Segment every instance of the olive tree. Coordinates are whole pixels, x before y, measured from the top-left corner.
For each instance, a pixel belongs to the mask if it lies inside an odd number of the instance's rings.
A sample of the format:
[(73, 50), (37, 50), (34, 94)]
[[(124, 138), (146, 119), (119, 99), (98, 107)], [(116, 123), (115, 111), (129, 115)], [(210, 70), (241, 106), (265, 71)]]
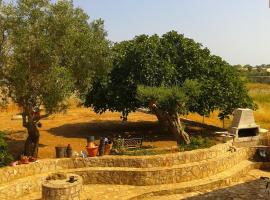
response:
[[(25, 144), (24, 155), (37, 157), (40, 134), (38, 128), (39, 120), (53, 113), (64, 110), (67, 106), (65, 100), (72, 92), (77, 91), (83, 94), (86, 88), (91, 86), (91, 81), (93, 76), (98, 76), (105, 68), (109, 62), (107, 58), (109, 51), (109, 42), (105, 39), (106, 33), (103, 28), (103, 22), (99, 20), (89, 23), (89, 18), (84, 11), (78, 8), (74, 8), (72, 1), (64, 0), (53, 3), (48, 0), (17, 0), (15, 4), (12, 3), (4, 5), (2, 3), (0, 12), (5, 16), (1, 18), (0, 24), (5, 23), (4, 30), (0, 29), (5, 41), (0, 43), (5, 52), (1, 52), (1, 58), (0, 80), (2, 95), (5, 99), (10, 99), (16, 103), (22, 108), (23, 114), (23, 126), (28, 130), (28, 137)], [(37, 111), (40, 106), (44, 107), (46, 111), (44, 115), (40, 116)]]

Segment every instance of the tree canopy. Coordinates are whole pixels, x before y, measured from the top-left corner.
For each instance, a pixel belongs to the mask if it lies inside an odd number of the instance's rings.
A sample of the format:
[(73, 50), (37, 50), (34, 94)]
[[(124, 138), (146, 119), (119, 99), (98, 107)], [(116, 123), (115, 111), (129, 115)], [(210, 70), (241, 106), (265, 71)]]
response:
[(98, 77), (107, 72), (110, 60), (109, 58), (110, 44), (106, 37), (102, 20), (97, 20), (89, 23), (89, 17), (82, 9), (74, 8), (72, 1), (64, 0), (53, 3), (48, 0), (17, 0), (16, 3), (4, 4), (0, 1), (0, 35), (2, 36), (0, 40), (0, 52), (1, 56), (0, 65), (0, 82), (2, 98), (6, 99), (10, 99), (16, 103), (23, 109), (24, 125), (28, 130), (29, 135), (26, 146), (29, 147), (32, 145), (33, 149), (26, 148), (25, 154), (37, 156), (37, 149), (39, 134), (36, 125), (40, 119), (33, 116), (34, 108), (44, 106), (46, 110), (47, 114), (60, 111), (66, 108), (65, 100), (73, 91), (79, 91), (82, 95), (91, 85), (93, 76)]
[[(149, 106), (152, 111), (156, 114), (151, 106), (155, 105), (159, 110), (162, 116), (165, 112), (169, 116), (191, 112), (196, 112), (202, 115), (208, 115), (215, 110), (219, 110), (221, 119), (227, 116), (237, 107), (253, 107), (254, 105), (252, 100), (248, 95), (247, 91), (243, 83), (239, 78), (238, 71), (219, 57), (211, 54), (209, 50), (193, 40), (185, 37), (175, 31), (171, 31), (161, 36), (155, 35), (150, 36), (144, 35), (137, 36), (132, 40), (116, 43), (113, 47), (113, 68), (108, 77), (102, 80), (97, 79), (88, 94), (85, 102), (86, 106), (92, 106), (97, 113), (101, 113), (107, 110), (122, 112), (125, 119), (128, 113), (142, 107)], [(160, 122), (162, 117), (158, 116)]]

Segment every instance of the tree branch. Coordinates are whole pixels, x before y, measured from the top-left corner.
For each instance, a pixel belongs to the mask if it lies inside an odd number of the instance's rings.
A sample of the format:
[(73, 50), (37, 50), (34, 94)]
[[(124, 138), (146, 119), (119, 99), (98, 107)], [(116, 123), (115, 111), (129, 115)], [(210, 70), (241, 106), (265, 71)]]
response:
[(25, 110), (22, 114), (23, 126), (23, 127), (27, 128), (27, 123)]

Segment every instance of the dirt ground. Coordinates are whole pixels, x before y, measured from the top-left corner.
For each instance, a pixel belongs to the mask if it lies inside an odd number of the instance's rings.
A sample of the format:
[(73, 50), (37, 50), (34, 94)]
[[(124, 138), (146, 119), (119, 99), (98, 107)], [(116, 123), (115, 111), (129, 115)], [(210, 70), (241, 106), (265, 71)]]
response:
[[(123, 123), (120, 118), (120, 113), (115, 113), (107, 112), (101, 115), (95, 113), (91, 110), (87, 108), (73, 108), (68, 110), (66, 114), (59, 114), (53, 115), (48, 118), (41, 121), (42, 125), (40, 129), (41, 139), (40, 137), (39, 156), (41, 158), (51, 158), (55, 157), (55, 146), (59, 144), (64, 145), (70, 144), (75, 151), (79, 152), (85, 148), (86, 144), (86, 137), (92, 135), (96, 136), (97, 140), (99, 136), (109, 136), (116, 137), (120, 135), (127, 137), (144, 137), (144, 145), (150, 144), (159, 147), (170, 147), (176, 145), (176, 144), (172, 137), (166, 134), (161, 135), (155, 116), (138, 112), (130, 114), (129, 119), (127, 123)], [(17, 157), (23, 150), (24, 143), (26, 136), (26, 131), (22, 126), (22, 122), (20, 119), (12, 120), (12, 116), (19, 112), (16, 110), (9, 112), (1, 112), (0, 117), (0, 130), (8, 133), (8, 140), (10, 152)]]
[[(41, 139), (40, 137), (39, 154), (40, 158), (55, 158), (55, 146), (60, 145), (66, 145), (70, 144), (75, 151), (80, 152), (81, 150), (85, 150), (86, 142), (86, 137), (92, 135), (96, 136), (97, 141), (96, 142), (98, 145), (98, 140), (100, 136), (117, 137), (120, 135), (125, 138), (132, 137), (139, 137), (143, 138), (143, 145), (151, 145), (158, 148), (170, 148), (176, 145), (176, 143), (172, 135), (163, 132), (158, 124), (156, 116), (139, 112), (131, 113), (128, 118), (128, 122), (123, 123), (120, 118), (121, 114), (117, 113), (107, 112), (101, 115), (94, 113), (90, 108), (78, 107), (73, 106), (65, 113), (52, 115), (47, 119), (41, 120), (42, 126), (40, 129)], [(9, 146), (9, 150), (16, 159), (23, 151), (24, 143), (27, 136), (26, 130), (22, 125), (22, 119), (13, 120), (12, 117), (20, 112), (17, 108), (12, 106), (6, 111), (0, 112), (0, 131), (7, 133), (7, 139)], [(202, 129), (201, 128), (188, 126), (188, 132), (194, 134), (201, 133)]]

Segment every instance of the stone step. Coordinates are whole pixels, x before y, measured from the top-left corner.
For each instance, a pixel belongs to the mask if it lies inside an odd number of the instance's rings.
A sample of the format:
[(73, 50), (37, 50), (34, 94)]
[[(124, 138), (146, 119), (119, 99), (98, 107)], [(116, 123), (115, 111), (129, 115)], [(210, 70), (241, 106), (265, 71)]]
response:
[(148, 156), (108, 156), (88, 158), (84, 159), (80, 158), (48, 159), (37, 160), (39, 162), (31, 163), (25, 165), (21, 165), (13, 167), (6, 167), (0, 168), (0, 186), (14, 180), (37, 174), (39, 174), (58, 171), (59, 170), (79, 168), (90, 167), (125, 167), (140, 168), (163, 167), (171, 167), (176, 165), (199, 162), (201, 161), (213, 159), (224, 155), (229, 149), (231, 144), (229, 143), (215, 145), (208, 149), (203, 149), (185, 152), (165, 154), (160, 155)]
[(155, 199), (154, 196), (162, 196), (167, 195), (187, 193), (191, 192), (217, 189), (222, 187), (231, 185), (233, 182), (237, 182), (240, 178), (244, 176), (251, 170), (256, 168), (260, 168), (260, 163), (256, 163), (246, 160), (241, 162), (233, 167), (213, 176), (197, 180), (186, 182), (179, 183), (175, 184), (157, 185), (152, 187), (150, 191), (150, 187), (148, 191), (148, 192), (136, 196), (128, 199), (131, 200), (135, 200), (143, 199), (149, 197), (153, 197), (151, 198)]
[[(81, 198), (83, 200), (89, 199), (94, 200), (131, 200), (162, 199), (166, 196), (194, 192), (198, 192), (207, 190), (211, 190), (231, 185), (239, 180), (248, 173), (249, 170), (260, 167), (260, 163), (253, 163), (249, 161), (242, 161), (235, 166), (227, 170), (215, 175), (210, 177), (197, 180), (173, 184), (156, 185), (146, 186), (115, 185), (99, 184), (93, 184), (85, 185), (82, 191)], [(25, 199), (29, 200), (40, 199), (41, 197), (41, 192), (25, 196), (24, 200)]]
[(41, 191), (41, 185), (42, 183), (48, 175), (49, 174), (37, 174), (39, 175), (35, 175), (22, 178), (14, 180), (5, 184), (2, 184), (0, 187), (0, 199), (3, 200), (23, 199), (24, 199), (23, 196), (25, 195), (29, 195), (32, 193), (38, 192), (39, 194)]
[(80, 175), (83, 177), (85, 184), (112, 184), (135, 185), (139, 185), (143, 186), (148, 185), (155, 185), (164, 184), (177, 183), (196, 180), (215, 175), (236, 165), (240, 162), (247, 159), (247, 151), (244, 149), (239, 149), (238, 151), (231, 153), (226, 153), (222, 156), (215, 158), (198, 162), (176, 165), (169, 167), (152, 167), (148, 168), (106, 167), (88, 167), (72, 169), (62, 170), (60, 171), (71, 173), (75, 173)]
[[(124, 184), (132, 186), (147, 186), (165, 184), (177, 184), (183, 182), (188, 182), (213, 176), (225, 170), (232, 168), (240, 162), (249, 158), (252, 154), (248, 148), (241, 148), (232, 153), (227, 151), (217, 156), (213, 156), (207, 159), (196, 159), (200, 162), (182, 163), (179, 164), (169, 161), (169, 165), (163, 165), (156, 167), (160, 165), (141, 166), (129, 167), (126, 166), (132, 166), (132, 162), (124, 165), (120, 164), (119, 166), (124, 166), (126, 167), (94, 167), (87, 165), (91, 162), (92, 158), (88, 158), (84, 160), (80, 159), (50, 159), (42, 160), (37, 163), (33, 163), (26, 165), (4, 168), (7, 170), (0, 171), (2, 179), (0, 183), (0, 199), (12, 199), (20, 197), (22, 195), (40, 191), (42, 181), (51, 173), (60, 172), (67, 172), (79, 174), (83, 177), (85, 184)], [(146, 165), (148, 160), (144, 158), (138, 158), (136, 161), (144, 160)], [(116, 159), (122, 158), (126, 162), (125, 156), (122, 156)], [(113, 156), (109, 156), (109, 160), (114, 159)], [(162, 159), (166, 160), (166, 155)], [(188, 160), (197, 160), (192, 158)]]
[(163, 167), (176, 165), (188, 163), (199, 162), (205, 160), (212, 159), (221, 156), (225, 153), (228, 152), (233, 143), (229, 142), (228, 143), (218, 144), (210, 148), (204, 149), (199, 149), (191, 151), (180, 152), (176, 153), (172, 153), (156, 155), (146, 156), (108, 156), (88, 158), (84, 160), (87, 167), (98, 167), (96, 166), (103, 167), (131, 167), (140, 168), (159, 167)]
[(56, 172), (75, 173), (81, 175), (84, 180), (84, 184), (115, 184), (138, 185), (154, 185), (176, 183), (190, 181), (207, 177), (212, 176), (222, 171), (232, 167), (247, 157), (245, 149), (240, 149), (233, 153), (228, 152), (221, 156), (203, 161), (184, 164), (176, 165), (169, 167), (134, 168), (122, 167), (86, 167), (66, 169), (55, 169), (46, 173), (35, 174), (8, 182), (3, 183), (0, 187), (0, 197), (7, 195), (13, 197), (20, 194), (26, 194), (30, 192), (39, 191), (42, 180), (46, 178), (49, 173)]

